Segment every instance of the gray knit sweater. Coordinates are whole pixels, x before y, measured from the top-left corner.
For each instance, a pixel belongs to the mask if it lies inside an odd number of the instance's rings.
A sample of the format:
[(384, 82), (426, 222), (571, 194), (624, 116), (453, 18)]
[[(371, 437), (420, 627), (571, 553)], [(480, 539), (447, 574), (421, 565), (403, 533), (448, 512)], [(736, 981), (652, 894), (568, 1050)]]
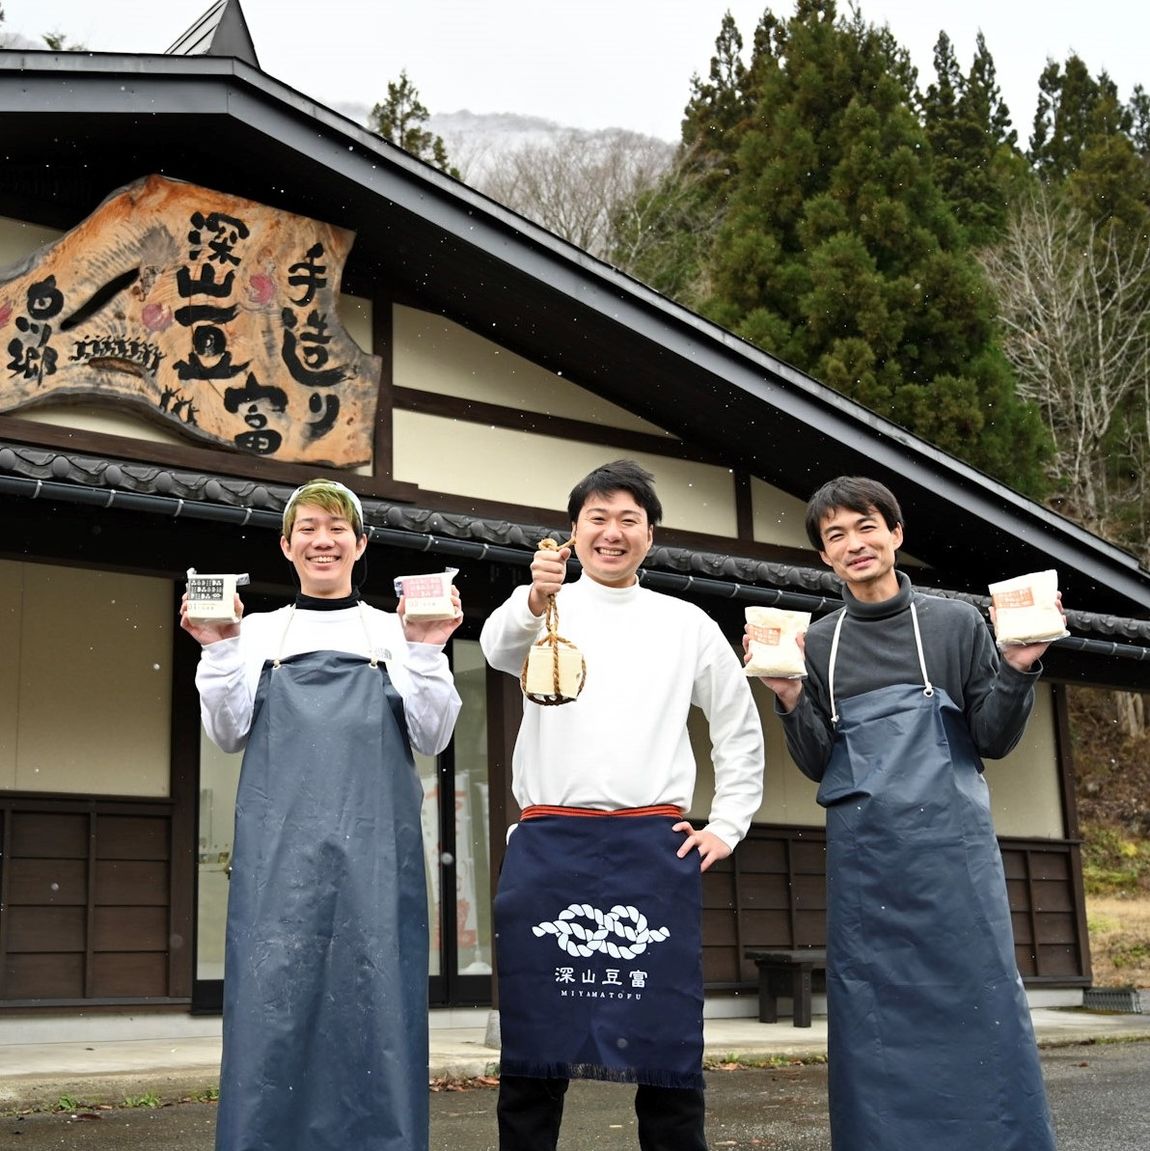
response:
[(928, 675), (934, 686), (943, 688), (965, 715), (977, 753), (989, 759), (1005, 756), (1021, 738), (1034, 703), (1034, 687), (1042, 671), (1039, 664), (1024, 674), (1000, 659), (991, 633), (979, 611), (969, 603), (914, 592), (907, 575), (898, 571), (899, 591), (895, 597), (877, 604), (861, 602), (844, 586), (844, 608), (815, 622), (807, 632), (805, 652), (808, 675), (795, 708), (788, 714), (775, 707), (783, 723), (788, 751), (806, 776), (820, 781), (829, 758), (833, 740), (828, 675), (830, 649), (836, 620), (845, 610), (835, 668), (835, 696), (838, 701), (886, 686), (923, 682), (916, 648), (910, 608), (912, 597), (916, 607)]

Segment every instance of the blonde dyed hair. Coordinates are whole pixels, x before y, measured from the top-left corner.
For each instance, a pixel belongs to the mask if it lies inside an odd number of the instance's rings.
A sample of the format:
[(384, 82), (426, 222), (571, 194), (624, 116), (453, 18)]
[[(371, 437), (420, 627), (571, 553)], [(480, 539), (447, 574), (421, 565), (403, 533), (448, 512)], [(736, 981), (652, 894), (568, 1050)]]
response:
[(290, 541), (298, 507), (302, 504), (317, 506), (330, 515), (345, 519), (351, 524), (357, 538), (365, 534), (362, 506), (357, 495), (339, 481), (319, 479), (310, 481), (296, 489), (288, 499), (283, 512), (282, 535)]

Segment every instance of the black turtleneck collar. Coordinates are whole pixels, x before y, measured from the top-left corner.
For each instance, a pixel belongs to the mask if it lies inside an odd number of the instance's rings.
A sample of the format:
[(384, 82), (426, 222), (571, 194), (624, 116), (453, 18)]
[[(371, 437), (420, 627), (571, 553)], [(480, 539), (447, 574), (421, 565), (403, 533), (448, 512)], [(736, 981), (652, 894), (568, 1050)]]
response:
[(912, 584), (906, 574), (896, 570), (899, 587), (898, 592), (891, 598), (875, 603), (861, 601), (855, 597), (846, 584), (842, 586), (842, 595), (847, 614), (853, 618), (872, 620), (888, 618), (906, 609), (910, 602), (913, 592)]
[(295, 603), (296, 609), (305, 610), (328, 611), (343, 609), (355, 606), (360, 601), (361, 596), (358, 588), (354, 588), (349, 596), (337, 598), (329, 598), (311, 597), (301, 592), (297, 593)]

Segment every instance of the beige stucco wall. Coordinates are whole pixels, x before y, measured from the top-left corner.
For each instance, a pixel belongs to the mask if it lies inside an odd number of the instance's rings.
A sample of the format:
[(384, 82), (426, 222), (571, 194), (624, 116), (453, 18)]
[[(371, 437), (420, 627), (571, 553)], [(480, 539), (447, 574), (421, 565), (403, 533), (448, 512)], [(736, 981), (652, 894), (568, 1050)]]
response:
[(570, 418), (611, 427), (667, 435), (662, 429), (607, 401), (446, 318), (405, 306), (393, 307), (393, 372), (395, 385), (556, 417)]
[(751, 479), (751, 489), (753, 536), (756, 541), (782, 546), (804, 549), (810, 549), (804, 526), (806, 501), (788, 495), (756, 478)]
[(5, 657), (0, 666), (0, 789), (83, 794), (116, 794), (159, 797), (168, 795), (170, 771), (171, 656), (173, 613), (171, 583), (161, 579), (0, 560), (0, 592), (5, 596), (0, 631)]
[[(394, 415), (394, 478), (428, 489), (490, 501), (562, 508), (572, 484), (594, 467), (623, 454), (637, 459), (655, 474), (667, 527), (729, 537), (737, 535), (735, 489), (729, 469), (681, 461), (661, 454), (626, 451), (583, 440), (565, 440), (531, 431), (529, 417), (522, 431), (398, 410)], [(669, 446), (678, 442), (660, 428), (499, 346), (497, 331), (490, 339), (439, 316), (406, 306), (393, 307), (393, 379), (396, 386), (548, 416), (666, 436)], [(754, 539), (781, 546), (807, 548), (803, 526), (804, 503), (758, 480), (752, 481)]]
[[(404, 411), (395, 412), (395, 477), (430, 490), (474, 497), (478, 500), (494, 501), (565, 509), (569, 490), (584, 474), (624, 453), (600, 445), (545, 436)], [(734, 481), (729, 469), (692, 463), (640, 452), (626, 452), (656, 475), (656, 488), (664, 509), (663, 526), (732, 537), (736, 534)]]
[(14, 788), (16, 778), (17, 726), (22, 638), (22, 615), (21, 592), (24, 565), (0, 560), (0, 690), (0, 789)]
[(9, 278), (16, 273), (12, 265), (22, 261), (39, 248), (59, 238), (63, 233), (57, 230), (38, 226), (4, 216), (0, 216), (0, 280)]

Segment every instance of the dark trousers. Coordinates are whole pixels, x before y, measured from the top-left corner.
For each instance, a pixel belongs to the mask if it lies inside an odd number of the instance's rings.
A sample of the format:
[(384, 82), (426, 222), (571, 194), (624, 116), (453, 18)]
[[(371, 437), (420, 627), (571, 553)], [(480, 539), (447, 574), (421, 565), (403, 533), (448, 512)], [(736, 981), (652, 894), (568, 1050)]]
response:
[[(556, 1151), (568, 1080), (501, 1076), (497, 1108), (500, 1151)], [(706, 1151), (704, 1128), (705, 1102), (703, 1090), (662, 1088), (640, 1085), (636, 1087), (635, 1104), (640, 1151)]]

